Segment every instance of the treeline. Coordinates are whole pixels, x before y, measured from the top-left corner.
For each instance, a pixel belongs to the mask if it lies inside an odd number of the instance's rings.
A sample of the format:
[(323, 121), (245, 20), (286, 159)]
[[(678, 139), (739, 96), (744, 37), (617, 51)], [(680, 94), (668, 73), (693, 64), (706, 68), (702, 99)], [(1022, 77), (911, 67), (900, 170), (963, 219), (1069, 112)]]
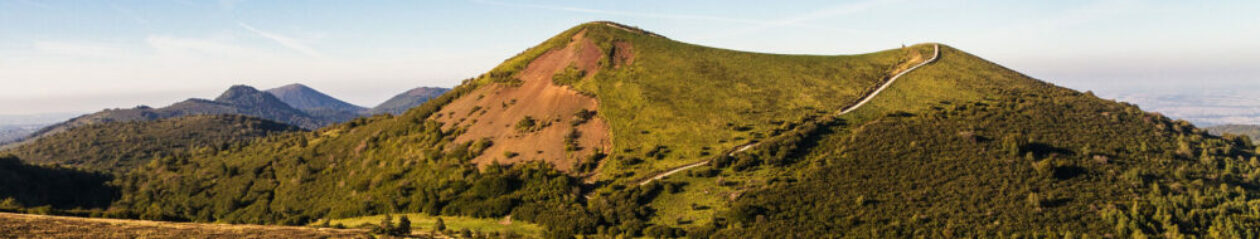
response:
[(0, 204), (0, 211), (9, 211), (45, 214), (82, 213), (87, 209), (107, 207), (112, 201), (118, 198), (118, 191), (106, 184), (112, 179), (112, 175), (84, 171), (55, 165), (34, 165), (23, 162), (15, 156), (9, 155), (0, 155)]

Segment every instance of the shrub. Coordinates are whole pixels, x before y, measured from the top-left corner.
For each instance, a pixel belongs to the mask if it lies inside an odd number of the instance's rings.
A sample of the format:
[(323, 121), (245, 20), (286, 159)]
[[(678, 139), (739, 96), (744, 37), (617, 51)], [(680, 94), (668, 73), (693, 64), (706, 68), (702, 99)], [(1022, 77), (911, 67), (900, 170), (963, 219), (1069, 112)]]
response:
[(558, 73), (552, 77), (553, 83), (557, 85), (571, 85), (578, 82), (586, 75), (585, 71), (580, 69), (575, 65), (571, 65), (566, 67), (564, 71)]
[(405, 236), (411, 234), (411, 222), (407, 216), (404, 215), (399, 218), (399, 221), (397, 225), (394, 229), (392, 234), (399, 236)]
[(530, 116), (526, 116), (520, 120), (516, 123), (514, 128), (519, 132), (530, 132), (534, 130), (537, 125), (535, 119)]

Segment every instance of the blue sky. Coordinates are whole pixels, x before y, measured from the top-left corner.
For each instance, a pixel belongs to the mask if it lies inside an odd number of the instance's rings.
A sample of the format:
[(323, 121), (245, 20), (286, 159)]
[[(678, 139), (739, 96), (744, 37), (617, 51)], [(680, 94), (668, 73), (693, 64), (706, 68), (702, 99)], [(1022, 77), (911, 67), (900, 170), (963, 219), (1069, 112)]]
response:
[(1043, 80), (1081, 90), (1093, 90), (1103, 96), (1153, 92), (1198, 93), (1260, 90), (1260, 10), (1260, 1), (1038, 1), (886, 0), (769, 2), (765, 1), (491, 1), (61, 1), (0, 0), (0, 86), (0, 115), (54, 112), (84, 112), (139, 105), (163, 106), (190, 97), (211, 98), (232, 84), (247, 84), (263, 89), (299, 82), (354, 103), (370, 107), (403, 90), (419, 86), (453, 86), (461, 80), (484, 72), (503, 60), (569, 27), (592, 20), (610, 20), (640, 27), (684, 42), (747, 51), (798, 54), (858, 54), (929, 41), (949, 44)]

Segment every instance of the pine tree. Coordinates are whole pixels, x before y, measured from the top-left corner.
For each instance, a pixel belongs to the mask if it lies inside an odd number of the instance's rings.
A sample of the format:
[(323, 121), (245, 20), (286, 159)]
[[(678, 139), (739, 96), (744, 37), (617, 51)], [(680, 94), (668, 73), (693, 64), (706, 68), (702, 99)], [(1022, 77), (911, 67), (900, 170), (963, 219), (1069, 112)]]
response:
[(411, 235), (411, 222), (407, 216), (403, 215), (404, 216), (400, 216), (398, 223), (394, 228), (394, 235), (402, 236)]
[(445, 231), (446, 229), (445, 223), (444, 222), (441, 217), (438, 217), (434, 225), (434, 231), (437, 232)]

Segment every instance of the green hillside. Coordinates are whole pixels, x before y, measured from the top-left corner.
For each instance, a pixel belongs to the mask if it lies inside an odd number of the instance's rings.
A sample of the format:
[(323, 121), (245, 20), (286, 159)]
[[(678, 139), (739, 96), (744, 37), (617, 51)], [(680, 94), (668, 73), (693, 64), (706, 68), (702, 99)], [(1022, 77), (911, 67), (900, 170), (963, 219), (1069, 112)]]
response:
[(641, 34), (612, 27), (590, 27), (587, 33), (597, 42), (630, 42), (634, 62), (623, 68), (601, 71), (591, 79), (575, 83), (577, 90), (594, 94), (600, 101), (600, 115), (610, 122), (614, 145), (614, 160), (601, 169), (602, 179), (620, 179), (641, 178), (649, 174), (705, 159), (739, 145), (761, 140), (804, 120), (835, 111), (855, 102), (865, 93), (876, 88), (881, 81), (894, 74), (894, 68), (909, 61), (909, 55), (931, 50), (929, 45), (857, 55), (828, 56), (759, 54), (712, 48), (678, 42), (654, 35)]
[[(691, 190), (722, 191), (721, 187), (742, 193), (734, 200), (727, 200), (706, 224), (682, 225), (702, 234), (718, 237), (882, 237), (957, 237), (1155, 235), (1210, 235), (1227, 238), (1254, 237), (1259, 216), (1253, 210), (1260, 170), (1252, 142), (1244, 138), (1222, 138), (1206, 134), (1187, 123), (1144, 112), (1131, 105), (1106, 100), (1043, 83), (946, 46), (939, 61), (906, 76), (866, 106), (846, 116), (820, 122), (821, 127), (803, 132), (802, 137), (785, 140), (787, 147), (760, 147), (737, 157), (718, 160), (716, 170), (729, 181), (718, 189), (690, 188), (679, 194), (697, 194)], [(679, 182), (706, 182), (706, 177), (682, 177)]]
[[(156, 159), (113, 182), (121, 193), (106, 214), (114, 216), (187, 221), (305, 225), (319, 221), (385, 214), (416, 213), (493, 219), (506, 217), (543, 226), (542, 237), (567, 238), (578, 235), (716, 238), (937, 237), (987, 237), (1086, 234), (1092, 237), (1143, 235), (1175, 237), (1179, 233), (1254, 238), (1259, 216), (1255, 212), (1260, 165), (1250, 139), (1211, 136), (1189, 124), (1142, 112), (1136, 106), (1110, 101), (1041, 82), (953, 48), (942, 46), (939, 60), (905, 75), (867, 105), (839, 118), (834, 114), (858, 101), (891, 76), (932, 56), (931, 44), (850, 56), (777, 55), (729, 51), (676, 42), (652, 33), (613, 23), (593, 22), (570, 29), (404, 114), (361, 118), (309, 132), (264, 137), (249, 144)], [(566, 159), (580, 151), (582, 137), (608, 136), (608, 149), (574, 161), (532, 157), (544, 154), (541, 147), (563, 146)], [(547, 99), (596, 100), (597, 110), (554, 117), (544, 110), (572, 106)], [(521, 138), (556, 126), (574, 129), (561, 140), (519, 142)], [(639, 186), (641, 180), (676, 167), (708, 160), (712, 163)], [(508, 142), (538, 150), (482, 154)], [(534, 94), (567, 98), (495, 98)], [(736, 147), (757, 142), (750, 150), (728, 156)], [(504, 137), (486, 132), (513, 131)], [(509, 118), (480, 117), (484, 115), (513, 115)]]
[(155, 158), (159, 158), (223, 150), (227, 149), (234, 145), (243, 145), (255, 138), (287, 132), (300, 131), (297, 127), (251, 117), (234, 115), (199, 115), (183, 117), (144, 121), (117, 122), (93, 124), (72, 128), (63, 132), (45, 136), (5, 151), (27, 161), (42, 164), (52, 163), (98, 171), (117, 172), (126, 172)]

